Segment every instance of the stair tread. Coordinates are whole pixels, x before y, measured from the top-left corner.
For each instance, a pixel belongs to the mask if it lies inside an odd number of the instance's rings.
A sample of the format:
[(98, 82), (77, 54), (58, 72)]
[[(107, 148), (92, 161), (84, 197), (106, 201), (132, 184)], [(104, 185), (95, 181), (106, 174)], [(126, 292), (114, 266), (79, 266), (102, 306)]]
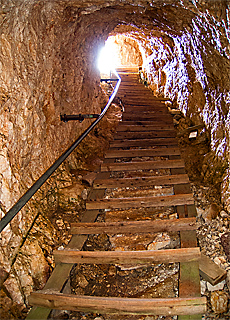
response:
[(110, 209), (115, 208), (119, 209), (120, 208), (122, 209), (134, 207), (145, 207), (160, 206), (158, 207), (166, 206), (170, 206), (185, 205), (185, 204), (189, 205), (194, 203), (193, 195), (191, 194), (181, 194), (179, 195), (160, 196), (152, 197), (146, 197), (124, 198), (119, 198), (101, 199), (93, 201), (87, 201), (86, 204), (86, 208), (89, 209)]
[[(196, 237), (196, 211), (193, 196), (190, 192), (189, 180), (184, 169), (184, 162), (180, 157), (180, 152), (173, 123), (173, 117), (169, 112), (165, 102), (167, 98), (154, 97), (148, 88), (144, 87), (139, 81), (138, 67), (132, 68), (125, 67), (120, 69), (122, 81), (118, 94), (124, 104), (123, 120), (117, 127), (117, 133), (114, 137), (114, 141), (110, 142), (110, 150), (106, 153), (104, 162), (101, 166), (101, 172), (96, 176), (86, 204), (86, 219), (71, 225), (73, 237), (66, 249), (54, 251), (56, 266), (53, 273), (45, 286), (45, 290), (32, 293), (29, 298), (29, 303), (35, 306), (41, 306), (36, 310), (46, 310), (55, 309), (101, 313), (167, 315), (179, 315), (179, 319), (187, 319), (186, 315), (197, 315), (197, 320), (206, 310), (206, 297), (200, 297), (199, 260), (201, 256)], [(69, 295), (55, 291), (60, 291), (74, 263), (138, 264), (155, 263), (173, 263), (180, 262), (179, 298), (161, 298), (157, 299), (84, 296)], [(80, 251), (88, 234), (107, 234), (173, 232), (180, 232), (181, 248), (176, 249), (129, 251)], [(108, 222), (93, 222), (101, 209), (124, 210), (128, 208), (169, 207), (175, 206), (180, 219), (164, 220), (151, 220)], [(142, 196), (118, 198), (104, 198), (105, 188), (154, 186), (155, 185), (173, 185), (174, 194), (159, 196)], [(138, 173), (138, 177), (132, 177), (135, 173), (130, 172), (129, 178), (110, 178), (111, 172), (124, 171), (150, 170), (151, 169), (170, 169), (171, 175), (155, 176), (146, 172)], [(141, 161), (135, 161), (114, 163), (115, 158), (136, 158), (147, 157)], [(170, 158), (163, 160), (149, 160), (153, 157), (164, 156)], [(31, 313), (32, 319), (37, 315), (33, 308)]]
[(176, 133), (174, 130), (162, 131), (147, 131), (148, 130), (144, 131), (126, 132), (117, 132), (114, 137), (114, 140), (135, 139), (142, 139), (157, 138), (161, 138), (176, 137)]
[(109, 143), (111, 148), (117, 147), (115, 148), (130, 147), (135, 146), (137, 147), (161, 145), (177, 145), (178, 143), (176, 138), (160, 138), (156, 137), (158, 138), (144, 139), (138, 139), (120, 140), (115, 140)]
[(172, 147), (174, 148), (166, 147), (155, 147), (157, 148), (149, 149), (144, 149), (122, 150), (117, 150), (109, 149), (105, 155), (105, 158), (116, 158), (123, 157), (121, 158), (130, 157), (144, 157), (157, 156), (180, 155), (180, 151), (178, 147)]
[(183, 168), (184, 166), (184, 161), (183, 159), (179, 159), (177, 160), (164, 160), (146, 161), (134, 162), (136, 161), (131, 162), (127, 162), (107, 163), (102, 163), (101, 166), (101, 171), (125, 171), (142, 170), (140, 169), (146, 170), (157, 169), (178, 168)]
[(89, 296), (70, 295), (54, 292), (38, 291), (31, 294), (29, 298), (29, 304), (40, 305), (47, 308), (54, 308), (62, 310), (70, 310), (87, 312), (102, 313), (134, 314), (167, 315), (200, 314), (206, 311), (206, 297), (178, 298), (159, 298), (155, 299), (137, 298), (109, 297)]
[(152, 176), (144, 176), (136, 177), (118, 178), (98, 179), (96, 178), (93, 183), (93, 187), (97, 189), (106, 188), (128, 187), (152, 186), (169, 185), (181, 184), (185, 184), (189, 183), (189, 179), (187, 174), (182, 174), (178, 175), (174, 175)]
[(164, 263), (187, 262), (196, 261), (200, 259), (201, 254), (200, 252), (200, 248), (196, 247), (191, 247), (189, 248), (168, 249), (160, 250), (150, 250), (128, 251), (92, 251), (66, 250), (56, 250), (53, 252), (55, 259), (56, 263), (78, 263), (101, 264), (135, 264), (158, 263)]
[(170, 219), (158, 220), (152, 220), (130, 221), (128, 220), (116, 222), (105, 222), (83, 223), (71, 223), (71, 234), (102, 234), (106, 233), (111, 234), (134, 233), (149, 233), (166, 232), (186, 230), (193, 230), (197, 229), (196, 218), (195, 217), (191, 218)]

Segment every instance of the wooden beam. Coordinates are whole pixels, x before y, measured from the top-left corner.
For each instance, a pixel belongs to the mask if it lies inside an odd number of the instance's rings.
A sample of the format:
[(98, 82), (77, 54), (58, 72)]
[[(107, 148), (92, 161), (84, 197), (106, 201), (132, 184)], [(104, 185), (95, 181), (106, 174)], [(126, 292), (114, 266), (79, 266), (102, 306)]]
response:
[(146, 233), (169, 232), (175, 232), (183, 230), (193, 230), (197, 229), (196, 218), (184, 218), (180, 219), (174, 219), (154, 220), (132, 221), (107, 222), (83, 223), (71, 223), (71, 234), (111, 234), (134, 233)]
[(172, 116), (169, 114), (158, 114), (151, 112), (143, 112), (138, 114), (138, 113), (123, 112), (122, 117), (122, 118), (124, 121), (131, 120), (155, 120), (160, 121), (163, 123), (172, 123)]
[(158, 207), (171, 206), (189, 204), (193, 204), (194, 200), (192, 194), (185, 194), (181, 195), (162, 196), (156, 197), (147, 197), (125, 198), (115, 198), (105, 199), (93, 201), (87, 201), (86, 203), (86, 207), (88, 210), (97, 209), (116, 209), (114, 208), (121, 209), (129, 208), (134, 207), (132, 208), (139, 207), (151, 207), (160, 206)]
[(173, 138), (160, 138), (144, 139), (126, 140), (117, 140), (110, 142), (110, 147), (113, 148), (133, 147), (137, 147), (156, 146), (168, 146), (177, 145), (177, 139), (172, 137)]
[(221, 268), (214, 262), (209, 258), (203, 254), (201, 254), (201, 258), (199, 262), (199, 270), (200, 274), (203, 278), (214, 286), (215, 285), (222, 281), (226, 278), (227, 274), (226, 270), (225, 270)]
[(124, 157), (122, 158), (129, 157), (143, 157), (160, 156), (179, 155), (180, 155), (180, 151), (178, 147), (155, 147), (157, 148), (149, 149), (143, 149), (123, 150), (110, 150), (106, 153), (105, 158), (113, 158)]
[(165, 107), (165, 105), (159, 102), (154, 102), (153, 104), (147, 105), (126, 105), (125, 108), (125, 112), (142, 112), (142, 111), (146, 112), (150, 111), (162, 114), (168, 114), (168, 108)]
[(193, 248), (188, 248), (170, 249), (160, 250), (126, 251), (90, 251), (68, 250), (54, 250), (55, 263), (62, 263), (64, 264), (71, 263), (108, 264), (135, 264), (158, 263), (169, 263), (180, 262), (197, 261), (200, 257), (200, 249), (197, 247)]
[(148, 114), (139, 115), (139, 116), (135, 114), (127, 114), (123, 113), (122, 116), (123, 121), (146, 121), (159, 122), (162, 124), (171, 124), (172, 122), (173, 121), (171, 116), (161, 115), (160, 116)]
[(155, 176), (143, 176), (131, 178), (120, 178), (112, 179), (114, 178), (104, 179), (95, 179), (93, 183), (93, 187), (96, 189), (107, 188), (128, 187), (132, 187), (132, 186), (136, 187), (145, 186), (171, 185), (181, 184), (185, 184), (189, 183), (189, 179), (187, 175), (188, 174), (183, 174), (179, 175), (175, 175)]
[(148, 125), (131, 125), (125, 124), (122, 122), (120, 122), (117, 127), (117, 132), (127, 132), (144, 131), (171, 131), (175, 132), (175, 129), (172, 128), (172, 125), (167, 125), (163, 126), (162, 124)]
[(101, 171), (125, 171), (146, 170), (156, 169), (177, 168), (183, 168), (184, 166), (184, 160), (180, 159), (178, 160), (166, 160), (150, 161), (132, 162), (128, 162), (108, 163), (102, 163), (101, 166)]
[(175, 137), (176, 135), (175, 131), (173, 130), (161, 130), (163, 131), (157, 130), (159, 131), (144, 131), (126, 132), (117, 132), (115, 136), (114, 135), (114, 140), (125, 139), (141, 139), (156, 138), (156, 137), (160, 138)]
[(29, 298), (29, 303), (32, 304), (54, 309), (67, 310), (98, 313), (127, 314), (140, 315), (138, 314), (162, 315), (166, 316), (171, 315), (206, 313), (206, 298), (197, 297), (193, 298), (180, 298), (158, 299), (145, 299), (131, 298), (109, 297), (80, 296), (57, 293), (53, 293), (38, 291), (31, 294)]

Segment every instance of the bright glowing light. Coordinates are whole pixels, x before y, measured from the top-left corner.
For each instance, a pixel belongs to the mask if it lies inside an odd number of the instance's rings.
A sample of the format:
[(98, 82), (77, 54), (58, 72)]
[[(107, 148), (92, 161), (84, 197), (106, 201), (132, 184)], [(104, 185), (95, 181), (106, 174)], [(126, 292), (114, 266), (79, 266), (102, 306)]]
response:
[(101, 50), (98, 61), (98, 67), (101, 73), (104, 74), (108, 74), (113, 70), (119, 65), (118, 50), (117, 46), (113, 41), (113, 40), (108, 39), (105, 44), (105, 45)]

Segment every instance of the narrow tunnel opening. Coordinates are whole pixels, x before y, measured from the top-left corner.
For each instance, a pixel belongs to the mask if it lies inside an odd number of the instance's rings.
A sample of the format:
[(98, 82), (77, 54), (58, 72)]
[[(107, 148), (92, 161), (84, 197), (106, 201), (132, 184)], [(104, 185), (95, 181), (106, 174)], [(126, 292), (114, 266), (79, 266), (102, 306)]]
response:
[(109, 75), (111, 71), (112, 71), (121, 64), (118, 53), (118, 45), (114, 42), (112, 37), (109, 37), (106, 41), (104, 47), (100, 49), (98, 60), (97, 62), (100, 73), (102, 77), (105, 75)]
[(144, 57), (144, 50), (140, 44), (128, 34), (118, 34), (114, 35), (110, 35), (106, 41), (104, 47), (99, 51), (98, 62), (97, 60), (98, 65), (101, 75), (109, 75), (110, 71), (116, 69), (116, 67), (123, 67), (127, 66), (132, 67), (139, 67), (143, 65)]

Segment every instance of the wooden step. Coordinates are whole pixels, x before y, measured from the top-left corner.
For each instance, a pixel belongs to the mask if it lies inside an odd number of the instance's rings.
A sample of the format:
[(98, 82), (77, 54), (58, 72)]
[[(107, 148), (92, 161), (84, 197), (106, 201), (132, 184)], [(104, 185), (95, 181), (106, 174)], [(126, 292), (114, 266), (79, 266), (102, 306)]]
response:
[(149, 113), (142, 112), (141, 114), (135, 113), (129, 113), (123, 112), (122, 116), (122, 120), (125, 121), (140, 121), (146, 120), (148, 121), (150, 120), (162, 122), (160, 123), (165, 124), (163, 123), (168, 124), (172, 123), (172, 119), (173, 119), (171, 115), (163, 114), (157, 114), (149, 112)]
[[(150, 96), (149, 97), (148, 92), (143, 91), (140, 95), (135, 95), (135, 93), (131, 94), (133, 95), (128, 95), (120, 91), (118, 95), (124, 101), (130, 101), (132, 104), (133, 105), (144, 103), (147, 103), (151, 101), (153, 103), (164, 103), (168, 100), (163, 99), (159, 99), (153, 97), (155, 96)], [(139, 88), (135, 86), (135, 89), (139, 91), (141, 90)]]
[(31, 305), (35, 305), (47, 308), (53, 308), (63, 310), (67, 310), (105, 314), (107, 313), (116, 314), (141, 315), (139, 314), (148, 315), (162, 315), (164, 316), (171, 315), (203, 314), (206, 310), (206, 298), (204, 297), (183, 298), (153, 299), (147, 299), (111, 297), (86, 296), (70, 295), (54, 292), (37, 291), (31, 294), (29, 298), (29, 302)]
[[(124, 91), (120, 90), (118, 94), (122, 101), (133, 101), (132, 106), (141, 105), (141, 103), (145, 104), (146, 103), (150, 103), (153, 105), (157, 104), (165, 107), (165, 102), (167, 102), (163, 99), (157, 99), (155, 98), (150, 94), (146, 91), (141, 92), (141, 94), (137, 95), (133, 91), (132, 95), (128, 95), (125, 93), (125, 89)], [(140, 91), (139, 89), (138, 91)]]
[(139, 95), (135, 95), (134, 92), (132, 95), (128, 95), (120, 91), (119, 94), (119, 98), (120, 98), (123, 100), (121, 101), (132, 102), (128, 104), (132, 104), (134, 106), (140, 105), (143, 104), (143, 105), (147, 103), (148, 105), (149, 103), (153, 105), (157, 104), (161, 105), (165, 107), (165, 101), (162, 99), (156, 99), (152, 96), (148, 95), (148, 93), (146, 92), (141, 92), (143, 93)]
[(126, 132), (117, 132), (114, 137), (115, 140), (132, 139), (143, 139), (154, 138), (158, 137), (159, 138), (172, 137), (176, 137), (176, 134), (175, 130), (166, 130), (162, 131), (158, 130), (160, 131), (148, 131), (142, 132), (144, 131)]
[(83, 223), (71, 223), (71, 234), (112, 234), (135, 233), (147, 233), (170, 232), (175, 232), (189, 230), (197, 230), (196, 218), (194, 216), (193, 218), (189, 218), (156, 220), (131, 221), (107, 222)]
[(117, 140), (110, 142), (110, 147), (113, 148), (135, 147), (139, 147), (158, 146), (168, 146), (177, 145), (177, 139), (175, 138), (154, 138), (150, 139), (142, 139), (124, 140)]
[(193, 248), (166, 249), (162, 250), (151, 250), (129, 251), (89, 251), (67, 250), (56, 250), (53, 252), (55, 259), (55, 263), (70, 263), (103, 264), (131, 264), (166, 263), (185, 262), (194, 261), (198, 261), (201, 255), (198, 246)]
[(117, 127), (116, 130), (118, 132), (134, 132), (138, 131), (139, 132), (143, 132), (147, 131), (148, 132), (152, 132), (150, 131), (156, 132), (160, 131), (161, 132), (165, 131), (170, 132), (176, 132), (172, 125), (171, 124), (167, 125), (158, 124), (150, 125), (141, 124), (137, 125), (133, 125), (125, 124), (122, 122), (120, 122)]
[(185, 184), (189, 183), (189, 179), (187, 174), (181, 174), (180, 175), (176, 175), (154, 176), (143, 176), (131, 178), (119, 178), (115, 179), (111, 178), (105, 179), (95, 179), (93, 185), (94, 188), (96, 189), (124, 187), (132, 187), (157, 186), (170, 185)]
[(159, 121), (150, 120), (152, 121), (147, 120), (143, 120), (139, 119), (141, 120), (131, 120), (123, 121), (122, 120), (121, 125), (126, 125), (133, 126), (131, 125), (138, 126), (155, 126), (155, 125), (159, 127), (160, 126), (166, 127), (170, 126), (171, 130), (172, 129), (174, 128), (173, 124), (173, 120), (172, 119), (171, 123), (163, 123), (165, 122), (159, 123)]
[(99, 209), (124, 209), (128, 208), (147, 207), (154, 207), (158, 206), (161, 207), (168, 206), (189, 205), (194, 203), (194, 200), (192, 194), (181, 194), (177, 195), (164, 196), (154, 197), (146, 197), (124, 198), (116, 198), (104, 199), (92, 201), (86, 201), (86, 210)]
[(180, 159), (178, 160), (165, 160), (151, 161), (131, 162), (127, 162), (109, 163), (105, 163), (101, 164), (101, 170), (102, 172), (107, 171), (125, 171), (146, 170), (157, 169), (178, 168), (183, 168), (184, 166), (184, 160)]
[(144, 116), (148, 116), (165, 117), (172, 118), (171, 114), (169, 114), (168, 110), (164, 108), (158, 108), (150, 106), (137, 106), (134, 108), (131, 106), (124, 107), (123, 115), (133, 115), (141, 117), (144, 115)]
[(149, 105), (144, 105), (146, 104), (140, 105), (141, 104), (135, 105), (126, 105), (124, 108), (126, 113), (127, 112), (145, 112), (150, 111), (162, 114), (169, 114), (168, 108), (163, 104), (160, 102), (154, 102)]
[(172, 147), (163, 147), (165, 148), (155, 147), (157, 148), (147, 149), (143, 149), (123, 150), (114, 150), (110, 149), (105, 155), (105, 158), (120, 158), (118, 157), (124, 158), (143, 157), (162, 156), (176, 155), (180, 155), (180, 151), (178, 147), (170, 148)]
[[(200, 282), (198, 265), (200, 260), (200, 252), (197, 246), (196, 231), (195, 213), (194, 201), (190, 191), (187, 176), (182, 165), (178, 169), (178, 164), (181, 163), (180, 154), (175, 137), (172, 115), (169, 115), (166, 105), (162, 102), (168, 99), (154, 97), (148, 88), (144, 87), (139, 81), (138, 68), (126, 68), (121, 68), (122, 83), (118, 94), (122, 99), (125, 109), (123, 120), (118, 126), (116, 140), (111, 143), (112, 148), (120, 148), (116, 150), (109, 150), (105, 156), (104, 171), (99, 173), (90, 192), (90, 196), (86, 203), (87, 215), (94, 218), (85, 223), (72, 224), (72, 230), (73, 236), (66, 250), (54, 251), (56, 266), (45, 288), (48, 291), (40, 291), (30, 294), (29, 303), (39, 307), (32, 308), (28, 319), (47, 319), (51, 309), (56, 309), (98, 313), (115, 313), (118, 320), (120, 314), (168, 316), (177, 315), (179, 320), (191, 319), (196, 320), (201, 320), (201, 316), (206, 310), (206, 297), (200, 297)], [(179, 298), (159, 299), (151, 299), (81, 296), (66, 294), (68, 292), (59, 293), (70, 276), (70, 271), (75, 263), (110, 263), (126, 264), (173, 263), (180, 261)], [(180, 232), (181, 248), (155, 251), (79, 251), (86, 239), (88, 234), (106, 234), (170, 232)], [(158, 207), (177, 206), (176, 210), (180, 218), (171, 220), (124, 221), (99, 223), (92, 224), (101, 209), (116, 209)], [(104, 199), (104, 188), (108, 187), (153, 186), (156, 185), (173, 185), (175, 195)], [(156, 166), (163, 162), (166, 166), (173, 163), (173, 167), (170, 166), (171, 176), (148, 176), (142, 171), (139, 177), (116, 179), (110, 177), (110, 171), (142, 170), (149, 166), (153, 169), (153, 161)], [(149, 157), (145, 160), (152, 156), (161, 157), (159, 156), (169, 157), (168, 160), (119, 163), (110, 163), (117, 158)], [(136, 149), (124, 150), (118, 150), (122, 148), (132, 148)], [(156, 146), (166, 146), (161, 148)]]

